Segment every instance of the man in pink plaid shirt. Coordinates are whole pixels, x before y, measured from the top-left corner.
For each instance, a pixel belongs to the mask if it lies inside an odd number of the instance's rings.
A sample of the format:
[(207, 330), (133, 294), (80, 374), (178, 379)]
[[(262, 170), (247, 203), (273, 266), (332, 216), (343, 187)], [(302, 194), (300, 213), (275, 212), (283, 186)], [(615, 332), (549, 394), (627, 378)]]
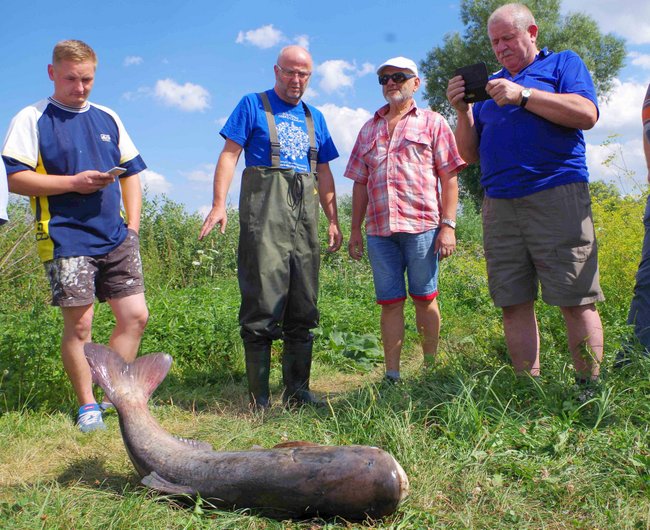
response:
[(348, 252), (354, 260), (362, 259), (364, 248), (361, 226), (365, 217), (369, 259), (372, 268), (377, 302), (382, 306), (381, 331), (384, 350), (387, 382), (398, 382), (401, 350), (404, 336), (404, 305), (407, 295), (404, 272), (408, 279), (408, 292), (415, 304), (417, 328), (420, 334), (425, 363), (430, 363), (437, 353), (440, 325), (440, 314), (437, 302), (438, 260), (449, 256), (456, 250), (455, 223), (458, 198), (457, 172), (466, 166), (458, 152), (453, 133), (444, 118), (436, 112), (417, 108), (413, 97), (420, 85), (417, 66), (411, 59), (396, 57), (385, 62), (376, 70), (388, 104), (379, 109), (360, 131), (344, 175), (354, 181), (352, 204), (352, 224)]

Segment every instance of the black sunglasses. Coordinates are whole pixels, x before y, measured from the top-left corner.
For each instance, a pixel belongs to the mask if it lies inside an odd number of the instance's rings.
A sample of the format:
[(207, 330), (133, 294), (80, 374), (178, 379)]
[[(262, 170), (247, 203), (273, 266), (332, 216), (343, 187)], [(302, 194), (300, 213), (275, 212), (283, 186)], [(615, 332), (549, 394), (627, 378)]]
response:
[(403, 72), (398, 72), (391, 74), (386, 74), (378, 76), (378, 80), (380, 85), (386, 85), (391, 78), (394, 83), (402, 83), (409, 79), (416, 77), (416, 74), (406, 74)]

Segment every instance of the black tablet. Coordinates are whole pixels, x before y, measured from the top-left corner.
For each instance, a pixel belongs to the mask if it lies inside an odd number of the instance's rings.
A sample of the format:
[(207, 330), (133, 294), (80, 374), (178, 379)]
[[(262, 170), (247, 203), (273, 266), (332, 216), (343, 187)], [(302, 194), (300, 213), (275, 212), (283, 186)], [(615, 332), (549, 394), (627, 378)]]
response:
[(465, 81), (465, 91), (464, 102), (471, 103), (486, 100), (491, 98), (486, 91), (486, 85), (488, 81), (487, 65), (483, 62), (478, 63), (461, 67), (455, 71), (454, 76), (461, 75)]

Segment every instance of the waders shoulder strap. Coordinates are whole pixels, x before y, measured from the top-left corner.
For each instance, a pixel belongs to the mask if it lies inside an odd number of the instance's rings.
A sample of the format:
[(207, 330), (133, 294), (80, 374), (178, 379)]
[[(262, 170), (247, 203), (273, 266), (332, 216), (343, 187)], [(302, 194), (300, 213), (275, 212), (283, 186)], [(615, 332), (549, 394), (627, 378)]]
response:
[[(277, 132), (276, 124), (270, 102), (266, 93), (263, 92), (259, 94), (263, 104), (266, 116), (269, 131), (271, 147), (271, 166), (280, 168), (280, 145)], [(317, 156), (318, 150), (316, 146), (315, 137), (315, 132), (313, 120), (311, 112), (306, 104), (302, 102), (304, 110), (310, 145), (309, 157), (311, 173), (316, 174)]]

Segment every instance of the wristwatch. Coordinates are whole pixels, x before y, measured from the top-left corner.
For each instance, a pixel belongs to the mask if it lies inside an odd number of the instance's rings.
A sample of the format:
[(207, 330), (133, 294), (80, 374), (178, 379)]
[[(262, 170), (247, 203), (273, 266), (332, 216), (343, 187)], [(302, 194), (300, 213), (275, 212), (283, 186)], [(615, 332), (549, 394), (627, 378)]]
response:
[(519, 106), (523, 108), (524, 107), (525, 107), (529, 99), (532, 94), (532, 90), (529, 88), (524, 88), (521, 92), (521, 101)]
[(456, 221), (455, 221), (452, 219), (447, 218), (443, 218), (441, 221), (441, 224), (445, 224), (454, 229), (456, 228)]

